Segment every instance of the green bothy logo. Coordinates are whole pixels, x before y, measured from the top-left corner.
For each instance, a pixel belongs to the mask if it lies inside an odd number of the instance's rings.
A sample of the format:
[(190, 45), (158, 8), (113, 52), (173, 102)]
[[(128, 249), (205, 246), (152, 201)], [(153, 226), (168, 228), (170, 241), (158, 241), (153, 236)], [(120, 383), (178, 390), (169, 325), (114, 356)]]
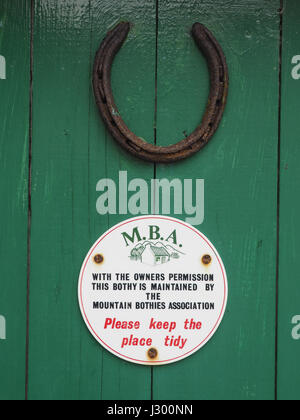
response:
[(182, 248), (182, 244), (178, 244), (177, 233), (176, 229), (166, 235), (161, 234), (161, 230), (159, 226), (150, 224), (144, 232), (140, 232), (139, 228), (135, 227), (130, 233), (126, 232), (121, 233), (127, 248), (131, 244), (135, 244), (130, 253), (130, 260), (143, 263), (143, 264), (153, 266), (165, 264), (173, 260), (178, 260), (184, 253), (178, 249)]
[(179, 259), (181, 255), (185, 255), (184, 254), (170, 245), (165, 245), (161, 242), (155, 242), (147, 241), (140, 244), (133, 248), (130, 255), (130, 259), (134, 261), (138, 261), (144, 264), (153, 266), (167, 263), (171, 261), (171, 259)]

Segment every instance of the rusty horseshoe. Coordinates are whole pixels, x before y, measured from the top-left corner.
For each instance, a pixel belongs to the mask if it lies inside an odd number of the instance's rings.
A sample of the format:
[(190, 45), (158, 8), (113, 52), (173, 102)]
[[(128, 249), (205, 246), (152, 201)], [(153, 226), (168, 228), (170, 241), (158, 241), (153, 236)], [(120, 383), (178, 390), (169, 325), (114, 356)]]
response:
[(132, 154), (144, 160), (156, 163), (170, 163), (187, 158), (203, 148), (214, 135), (221, 121), (226, 104), (228, 92), (229, 80), (228, 69), (225, 56), (220, 45), (210, 31), (203, 25), (199, 23), (193, 24), (192, 35), (197, 45), (206, 58), (210, 74), (210, 93), (204, 116), (201, 123), (193, 133), (176, 144), (165, 147), (158, 146), (150, 144), (138, 137), (126, 126), (119, 113), (113, 97), (111, 85), (111, 70), (114, 58), (125, 41), (130, 30), (130, 23), (122, 22), (107, 34), (96, 55), (93, 73), (93, 85), (96, 102), (102, 117), (110, 133), (122, 147)]

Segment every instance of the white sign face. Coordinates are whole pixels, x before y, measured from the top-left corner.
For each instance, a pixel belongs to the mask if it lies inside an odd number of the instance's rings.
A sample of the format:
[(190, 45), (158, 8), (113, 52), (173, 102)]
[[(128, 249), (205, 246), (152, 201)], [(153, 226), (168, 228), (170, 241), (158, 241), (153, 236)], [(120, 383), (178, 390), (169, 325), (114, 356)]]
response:
[(89, 252), (82, 267), (79, 280), (79, 302), (83, 318), (88, 328), (97, 341), (113, 354), (130, 362), (147, 365), (160, 365), (172, 363), (186, 358), (204, 346), (212, 337), (221, 323), (226, 308), (228, 292), (226, 273), (221, 259), (216, 250), (206, 237), (193, 227), (177, 219), (160, 216), (143, 216), (126, 221), (112, 228), (99, 239)]

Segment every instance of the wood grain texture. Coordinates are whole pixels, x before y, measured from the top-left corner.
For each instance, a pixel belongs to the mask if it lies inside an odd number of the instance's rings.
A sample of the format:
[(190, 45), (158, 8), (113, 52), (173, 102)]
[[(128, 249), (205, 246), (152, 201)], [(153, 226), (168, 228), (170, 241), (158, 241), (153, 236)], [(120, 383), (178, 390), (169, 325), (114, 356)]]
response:
[(153, 175), (153, 168), (135, 160), (120, 151), (112, 139), (108, 138), (95, 104), (91, 87), (91, 78), (94, 55), (107, 30), (120, 19), (134, 19), (135, 26), (126, 45), (116, 60), (113, 76), (113, 84), (120, 109), (130, 116), (128, 122), (134, 129), (143, 131), (149, 139), (153, 139), (154, 112), (155, 4), (151, 1), (145, 2), (143, 8), (136, 8), (136, 1), (121, 2), (78, 0), (67, 0), (59, 3), (54, 0), (42, 0), (36, 3), (35, 13), (34, 54), (33, 182), (32, 205), (33, 209), (30, 308), (29, 399), (150, 399), (150, 369), (128, 364), (115, 358), (102, 349), (90, 335), (82, 321), (77, 301), (77, 283), (81, 265), (90, 247), (107, 229), (128, 216), (99, 216), (96, 212), (96, 185), (99, 179), (108, 177), (117, 180), (119, 170), (128, 170), (128, 177), (142, 176), (147, 179)]
[(205, 182), (205, 222), (199, 228), (214, 244), (219, 251), (227, 269), (229, 288), (229, 298), (228, 309), (221, 327), (213, 338), (202, 350), (181, 363), (156, 369), (154, 375), (154, 399), (274, 399), (275, 361), (276, 221), (277, 191), (278, 86), (279, 28), (278, 12), (279, 1), (246, 0), (237, 2), (208, 0), (178, 1), (159, 1), (158, 82), (158, 109), (157, 136), (159, 145), (173, 143), (181, 138), (184, 132), (190, 132), (200, 122), (208, 92), (208, 76), (205, 61), (193, 43), (189, 33), (193, 23), (199, 21), (210, 29), (221, 44), (227, 58), (230, 75), (229, 99), (222, 124), (216, 135), (205, 149), (187, 161), (170, 166), (158, 166), (157, 178), (203, 178)]
[(0, 314), (6, 318), (6, 341), (0, 340), (0, 400), (14, 399), (24, 399), (25, 395), (26, 322), (27, 244), (28, 174), (29, 95), (30, 47), (30, 8), (27, 0), (20, 0), (16, 9), (16, 1), (2, 0), (0, 6), (0, 54), (5, 57), (6, 65), (6, 80), (0, 80), (0, 91), (1, 95), (0, 108), (1, 123), (0, 136), (0, 212), (1, 216), (0, 225), (0, 251), (1, 267)]
[[(300, 55), (299, 38), (300, 9), (298, 0), (284, 0), (283, 17), (281, 127), (281, 153), (278, 157), (279, 47), (280, 43), (279, 0), (96, 0), (34, 0), (33, 78), (32, 201), (31, 260), (27, 268), (27, 259), (30, 71), (30, 0), (2, 0), (0, 6), (0, 54), (7, 59), (7, 80), (0, 80), (1, 99), (0, 162), (0, 247), (1, 269), (0, 314), (7, 319), (7, 341), (0, 340), (0, 400), (24, 399), (26, 370), (26, 299), (30, 298), (29, 336), (28, 397), (32, 400), (126, 400), (149, 399), (161, 400), (274, 399), (276, 383), (279, 399), (300, 399), (299, 340), (292, 340), (292, 318), (299, 314), (299, 283), (297, 275), (299, 218), (300, 204), (298, 197), (300, 179), (297, 161), (299, 153), (297, 117), (300, 81), (292, 78), (292, 56)], [(119, 171), (128, 171), (128, 179), (143, 178), (148, 182), (153, 178), (205, 179), (205, 222), (198, 227), (214, 244), (220, 253), (227, 270), (229, 286), (229, 303), (222, 325), (211, 341), (199, 352), (179, 363), (153, 369), (127, 363), (108, 353), (90, 335), (81, 317), (77, 301), (77, 283), (81, 264), (92, 244), (110, 227), (131, 216), (127, 214), (99, 215), (96, 210), (96, 183), (103, 178), (111, 178), (118, 183)], [(106, 33), (113, 26), (123, 20), (130, 20), (134, 25), (126, 42), (114, 61), (112, 76), (113, 92), (120, 112), (129, 128), (149, 142), (164, 145), (173, 144), (191, 132), (200, 121), (208, 95), (208, 73), (205, 60), (195, 45), (190, 33), (193, 22), (200, 21), (212, 31), (222, 46), (227, 57), (230, 74), (229, 100), (220, 129), (206, 148), (188, 160), (172, 165), (150, 165), (130, 156), (119, 147), (106, 131), (96, 108), (91, 83), (94, 55)], [(277, 252), (278, 158), (280, 158), (279, 256)], [(276, 327), (276, 271), (279, 258), (278, 322)], [(30, 295), (27, 294), (27, 269), (30, 268)], [(185, 219), (187, 214), (177, 215), (173, 216)], [(278, 333), (277, 349), (275, 339), (276, 329)]]
[[(106, 32), (111, 26), (121, 21), (130, 21), (133, 25), (128, 39), (115, 59), (112, 71), (112, 88), (119, 111), (130, 128), (150, 142), (154, 142), (155, 88), (155, 43), (156, 31), (155, 27), (156, 15), (155, 0), (145, 0), (141, 6), (136, 0), (122, 1), (122, 2), (107, 0), (92, 4), (93, 27), (92, 44), (92, 55), (96, 51)], [(110, 215), (104, 219), (93, 211), (95, 204), (100, 192), (96, 193), (94, 187), (99, 179), (107, 177), (116, 181), (118, 186), (119, 171), (127, 171), (128, 181), (135, 178), (143, 178), (148, 182), (153, 176), (153, 165), (145, 163), (129, 155), (118, 146), (108, 133), (103, 136), (103, 123), (100, 117), (93, 97), (91, 97), (91, 112), (90, 127), (91, 145), (90, 156), (91, 162), (90, 185), (92, 189), (91, 198), (91, 228), (94, 233), (91, 244), (106, 230), (131, 216), (122, 214)], [(118, 359), (103, 349), (102, 393), (101, 398), (105, 400), (132, 400), (143, 399), (147, 400), (151, 398), (151, 371), (149, 367), (137, 366)], [(103, 156), (102, 165), (98, 159)], [(117, 209), (120, 202), (117, 198)]]
[(282, 100), (281, 105), (282, 109), (281, 128), (281, 156), (280, 167), (281, 171), (280, 194), (280, 252), (279, 267), (278, 350), (278, 399), (283, 400), (300, 400), (300, 376), (299, 359), (300, 341), (292, 338), (292, 330), (296, 325), (292, 324), (293, 317), (300, 316), (300, 295), (298, 269), (300, 247), (298, 238), (300, 229), (299, 214), (300, 210), (299, 189), (300, 180), (299, 165), (300, 148), (299, 141), (300, 131), (298, 123), (298, 115), (300, 88), (300, 80), (294, 80), (292, 76), (292, 70), (296, 65), (291, 63), (293, 57), (300, 54), (299, 26), (300, 22), (300, 12), (299, 3), (295, 0), (284, 1), (283, 10), (283, 39), (282, 82)]

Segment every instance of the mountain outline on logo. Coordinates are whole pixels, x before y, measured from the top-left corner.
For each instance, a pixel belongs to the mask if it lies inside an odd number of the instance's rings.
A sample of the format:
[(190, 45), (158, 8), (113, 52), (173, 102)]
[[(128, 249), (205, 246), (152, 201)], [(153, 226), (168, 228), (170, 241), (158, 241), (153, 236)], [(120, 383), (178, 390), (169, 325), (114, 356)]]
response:
[(140, 243), (131, 250), (130, 259), (134, 261), (140, 262), (144, 264), (153, 266), (165, 264), (169, 262), (173, 259), (176, 260), (180, 259), (180, 256), (185, 255), (185, 254), (174, 247), (170, 245), (166, 245), (159, 241), (158, 242), (152, 241), (147, 240), (146, 242)]

